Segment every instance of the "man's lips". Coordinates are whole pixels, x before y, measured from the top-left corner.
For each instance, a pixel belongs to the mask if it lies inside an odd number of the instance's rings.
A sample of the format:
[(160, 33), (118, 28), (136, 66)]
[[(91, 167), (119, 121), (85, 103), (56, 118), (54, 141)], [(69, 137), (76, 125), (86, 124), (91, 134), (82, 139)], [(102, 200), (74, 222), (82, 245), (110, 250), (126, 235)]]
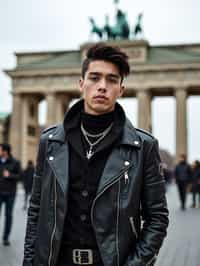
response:
[(99, 100), (107, 100), (107, 97), (100, 95), (99, 96), (95, 96), (94, 99)]

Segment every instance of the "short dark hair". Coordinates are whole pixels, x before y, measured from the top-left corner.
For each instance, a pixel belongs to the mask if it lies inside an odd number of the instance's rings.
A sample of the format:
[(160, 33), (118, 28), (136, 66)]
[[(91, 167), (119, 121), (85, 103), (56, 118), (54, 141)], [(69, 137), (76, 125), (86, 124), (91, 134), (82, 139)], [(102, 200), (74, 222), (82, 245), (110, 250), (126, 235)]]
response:
[(126, 76), (130, 73), (130, 67), (128, 61), (128, 56), (117, 47), (115, 46), (110, 46), (103, 43), (98, 43), (98, 44), (91, 46), (88, 50), (86, 54), (86, 58), (84, 60), (82, 64), (82, 70), (81, 74), (83, 79), (85, 76), (85, 74), (88, 69), (89, 65), (92, 61), (98, 60), (102, 60), (113, 63), (113, 64), (117, 66), (120, 75), (122, 80)]
[(10, 155), (11, 153), (11, 148), (10, 144), (6, 143), (2, 143), (4, 144), (1, 144), (2, 150), (5, 151)]

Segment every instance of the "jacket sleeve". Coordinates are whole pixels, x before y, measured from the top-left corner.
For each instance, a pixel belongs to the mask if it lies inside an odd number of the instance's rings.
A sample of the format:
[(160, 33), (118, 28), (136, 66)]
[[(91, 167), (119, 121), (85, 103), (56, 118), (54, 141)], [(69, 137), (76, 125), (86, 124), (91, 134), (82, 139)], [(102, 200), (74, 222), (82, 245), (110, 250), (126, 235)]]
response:
[(145, 153), (146, 155), (144, 158), (143, 183), (141, 198), (141, 209), (143, 222), (144, 222), (138, 239), (134, 253), (129, 256), (124, 266), (149, 266), (154, 265), (157, 255), (162, 244), (163, 240), (166, 235), (166, 231), (168, 224), (168, 212), (165, 194), (165, 183), (164, 178), (161, 174), (161, 163), (158, 150), (158, 144), (157, 140), (153, 139)]
[(7, 178), (8, 179), (12, 179), (16, 181), (20, 180), (21, 176), (21, 166), (19, 161), (17, 160), (14, 161), (14, 166), (13, 170)]
[(33, 264), (35, 252), (35, 242), (37, 237), (37, 226), (40, 208), (41, 186), (42, 179), (43, 175), (43, 171), (45, 156), (45, 142), (46, 142), (43, 136), (42, 136), (40, 140), (38, 152), (37, 156), (36, 167), (33, 180), (33, 184), (28, 213), (27, 225), (25, 238), (24, 251), (23, 266), (32, 266)]

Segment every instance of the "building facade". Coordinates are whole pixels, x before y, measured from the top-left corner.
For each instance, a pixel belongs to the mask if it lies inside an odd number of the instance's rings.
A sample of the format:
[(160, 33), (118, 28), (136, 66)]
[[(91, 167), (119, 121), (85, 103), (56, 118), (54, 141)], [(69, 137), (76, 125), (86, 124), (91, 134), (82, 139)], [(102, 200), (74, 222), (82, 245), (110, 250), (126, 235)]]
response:
[[(78, 86), (78, 81), (80, 77), (81, 68), (81, 63), (87, 49), (91, 44), (83, 44), (79, 50), (67, 51), (27, 53), (16, 53), (17, 64), (14, 69), (4, 71), (12, 78), (13, 109), (10, 128), (10, 142), (13, 148), (13, 154), (22, 161), (22, 165), (26, 164), (27, 160), (35, 160), (39, 135), (38, 110), (38, 106), (41, 101), (45, 99), (47, 103), (47, 114), (46, 127), (62, 121), (65, 112), (68, 108), (70, 101), (80, 96)], [(176, 100), (176, 153), (177, 157), (181, 153), (187, 153), (187, 97), (191, 95), (200, 95), (200, 44), (160, 46), (151, 46), (147, 41), (141, 40), (133, 41), (128, 40), (124, 41), (110, 41), (107, 43), (117, 45), (128, 54), (131, 67), (131, 71), (130, 75), (125, 82), (126, 89), (124, 97), (137, 97), (138, 101), (138, 126), (148, 131), (151, 131), (151, 102), (153, 97), (160, 96), (174, 96)]]

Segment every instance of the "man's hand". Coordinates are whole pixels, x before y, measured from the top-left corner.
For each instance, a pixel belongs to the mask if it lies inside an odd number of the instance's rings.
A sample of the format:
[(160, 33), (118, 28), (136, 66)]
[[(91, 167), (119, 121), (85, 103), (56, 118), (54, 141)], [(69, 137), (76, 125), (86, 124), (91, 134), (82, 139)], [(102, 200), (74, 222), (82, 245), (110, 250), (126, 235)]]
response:
[(10, 176), (10, 172), (8, 170), (4, 170), (3, 173), (3, 177), (7, 178), (8, 177)]

